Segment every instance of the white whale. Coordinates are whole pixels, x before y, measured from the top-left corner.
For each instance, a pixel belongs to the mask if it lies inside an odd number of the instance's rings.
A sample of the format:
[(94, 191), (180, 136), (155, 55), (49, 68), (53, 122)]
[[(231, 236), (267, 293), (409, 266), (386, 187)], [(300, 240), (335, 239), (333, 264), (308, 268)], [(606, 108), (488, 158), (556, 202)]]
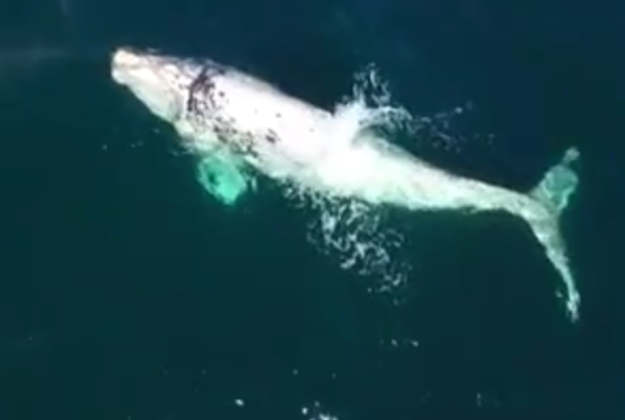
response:
[(157, 116), (172, 124), (188, 146), (199, 153), (227, 156), (233, 166), (245, 170), (253, 170), (274, 179), (325, 194), (352, 198), (374, 204), (386, 204), (416, 211), (506, 211), (525, 220), (563, 281), (568, 312), (573, 319), (577, 318), (580, 298), (569, 263), (558, 221), (579, 181), (570, 166), (580, 155), (575, 148), (567, 150), (561, 161), (549, 170), (539, 184), (527, 194), (452, 174), (425, 162), (384, 140), (343, 122), (352, 120), (337, 118), (335, 113), (320, 109), (290, 96), (256, 78), (209, 60), (199, 60), (163, 55), (155, 52), (121, 48), (114, 52), (112, 59), (112, 77), (118, 83), (125, 86)]

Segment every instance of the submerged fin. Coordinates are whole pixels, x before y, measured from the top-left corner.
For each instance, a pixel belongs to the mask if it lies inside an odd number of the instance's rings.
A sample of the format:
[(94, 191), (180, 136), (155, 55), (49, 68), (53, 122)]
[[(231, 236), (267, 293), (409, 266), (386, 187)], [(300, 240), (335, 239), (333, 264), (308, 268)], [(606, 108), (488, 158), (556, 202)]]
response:
[(222, 151), (218, 151), (215, 153), (201, 158), (198, 164), (197, 171), (198, 179), (206, 191), (224, 204), (231, 206), (236, 204), (239, 199), (253, 186), (253, 180), (246, 172), (241, 163), (237, 161), (227, 153)]
[(580, 297), (576, 287), (574, 277), (570, 268), (565, 243), (562, 237), (560, 226), (560, 217), (562, 213), (568, 206), (570, 197), (575, 191), (579, 183), (578, 177), (571, 166), (579, 157), (578, 149), (570, 148), (566, 152), (560, 162), (551, 168), (536, 187), (529, 193), (529, 197), (540, 206), (537, 210), (524, 215), (536, 237), (544, 247), (548, 258), (562, 277), (566, 290), (566, 303), (569, 314), (575, 321), (578, 317), (578, 309)]
[(571, 195), (575, 192), (579, 182), (577, 175), (571, 166), (580, 156), (579, 151), (575, 148), (570, 148), (565, 153), (561, 161), (547, 172), (541, 181), (529, 194), (542, 203), (555, 209), (556, 213), (561, 213), (567, 206)]

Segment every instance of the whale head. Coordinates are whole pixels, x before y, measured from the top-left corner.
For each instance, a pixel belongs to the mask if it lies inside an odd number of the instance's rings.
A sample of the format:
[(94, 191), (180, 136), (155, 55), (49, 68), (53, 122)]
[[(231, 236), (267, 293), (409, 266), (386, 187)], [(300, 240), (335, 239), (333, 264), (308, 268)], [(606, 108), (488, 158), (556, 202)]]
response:
[(169, 122), (175, 122), (183, 116), (190, 88), (193, 82), (202, 72), (206, 65), (200, 61), (161, 54), (151, 51), (141, 51), (129, 48), (120, 48), (113, 52), (111, 68), (112, 78), (118, 83), (125, 86), (157, 116)]

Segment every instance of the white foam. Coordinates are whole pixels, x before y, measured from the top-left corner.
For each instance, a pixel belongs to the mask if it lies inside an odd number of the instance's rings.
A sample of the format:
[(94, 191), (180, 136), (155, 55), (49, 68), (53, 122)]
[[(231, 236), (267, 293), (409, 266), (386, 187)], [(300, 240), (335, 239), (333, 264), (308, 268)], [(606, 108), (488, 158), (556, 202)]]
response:
[[(404, 255), (405, 236), (389, 219), (386, 208), (377, 204), (387, 201), (389, 193), (383, 171), (402, 171), (402, 165), (382, 169), (379, 164), (376, 136), (367, 134), (369, 129), (414, 130), (428, 123), (421, 123), (403, 108), (392, 103), (388, 87), (379, 76), (375, 68), (370, 66), (356, 75), (352, 95), (343, 99), (335, 108), (331, 124), (327, 130), (329, 148), (316, 166), (315, 188), (311, 188), (305, 183), (290, 183), (285, 190), (296, 205), (313, 211), (308, 226), (308, 239), (322, 253), (337, 261), (341, 268), (375, 279), (375, 285), (370, 289), (379, 292), (393, 292), (401, 290), (413, 268), (412, 259)], [(364, 190), (371, 196), (369, 201), (351, 198), (357, 193)], [(451, 119), (458, 113), (452, 111), (436, 115), (438, 120)]]

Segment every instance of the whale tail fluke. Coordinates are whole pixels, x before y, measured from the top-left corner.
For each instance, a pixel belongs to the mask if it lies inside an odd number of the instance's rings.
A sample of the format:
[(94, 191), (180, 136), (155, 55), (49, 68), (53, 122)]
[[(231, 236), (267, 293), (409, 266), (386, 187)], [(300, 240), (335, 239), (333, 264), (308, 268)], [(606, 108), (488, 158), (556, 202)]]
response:
[(568, 205), (570, 197), (576, 190), (579, 182), (578, 177), (572, 166), (579, 158), (580, 154), (577, 148), (572, 147), (567, 150), (559, 163), (552, 167), (545, 175), (541, 181), (530, 193), (531, 196), (546, 206), (549, 207), (559, 215)]
[(578, 319), (578, 309), (580, 297), (576, 287), (574, 277), (570, 268), (565, 242), (562, 237), (560, 219), (561, 215), (568, 205), (572, 194), (576, 191), (579, 181), (578, 177), (572, 166), (580, 157), (579, 151), (575, 148), (570, 148), (565, 153), (560, 162), (550, 168), (536, 187), (529, 192), (529, 196), (538, 206), (537, 211), (524, 215), (535, 236), (544, 247), (547, 256), (561, 276), (566, 290), (566, 306), (573, 320)]

